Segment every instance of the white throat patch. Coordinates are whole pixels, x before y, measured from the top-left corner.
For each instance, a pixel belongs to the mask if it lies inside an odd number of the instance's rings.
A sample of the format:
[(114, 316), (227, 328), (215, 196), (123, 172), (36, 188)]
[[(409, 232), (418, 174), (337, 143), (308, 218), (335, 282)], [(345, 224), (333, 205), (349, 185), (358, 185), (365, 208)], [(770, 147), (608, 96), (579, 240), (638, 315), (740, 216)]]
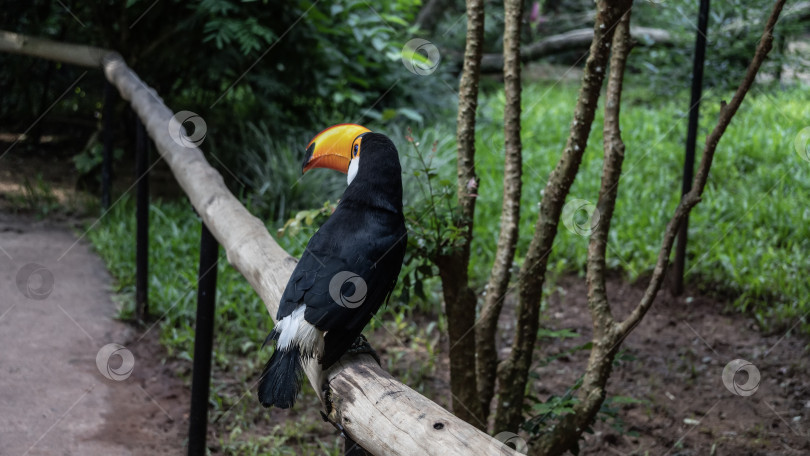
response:
[(358, 173), (360, 157), (358, 156), (350, 161), (347, 178), (347, 185), (350, 185)]

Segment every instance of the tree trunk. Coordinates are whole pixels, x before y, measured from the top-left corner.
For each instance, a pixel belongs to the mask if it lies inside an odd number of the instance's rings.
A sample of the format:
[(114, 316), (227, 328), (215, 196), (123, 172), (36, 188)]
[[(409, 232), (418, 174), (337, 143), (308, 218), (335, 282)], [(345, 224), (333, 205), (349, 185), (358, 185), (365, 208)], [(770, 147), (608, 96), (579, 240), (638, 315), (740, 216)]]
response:
[(535, 441), (531, 442), (530, 455), (558, 455), (573, 448), (585, 428), (592, 424), (605, 398), (605, 389), (611, 370), (613, 360), (622, 342), (646, 314), (660, 288), (679, 225), (699, 201), (706, 184), (714, 155), (719, 141), (750, 88), (761, 65), (772, 46), (773, 40), (772, 32), (786, 0), (778, 0), (771, 13), (753, 59), (731, 102), (722, 108), (716, 126), (707, 138), (702, 158), (690, 192), (685, 195), (667, 225), (656, 265), (648, 287), (637, 306), (623, 322), (617, 324), (612, 317), (604, 286), (605, 253), (610, 221), (615, 203), (624, 149), (618, 122), (622, 74), (630, 46), (628, 34), (629, 14), (625, 16), (617, 29), (605, 110), (605, 156), (598, 208), (603, 211), (589, 243), (588, 268), (588, 300), (594, 326), (593, 344), (587, 368), (572, 413), (565, 415), (555, 426), (552, 432), (542, 435)]
[(619, 331), (610, 309), (605, 288), (605, 256), (609, 230), (617, 196), (625, 147), (621, 138), (619, 118), (623, 78), (626, 61), (631, 48), (629, 29), (630, 10), (622, 16), (614, 34), (608, 86), (606, 93), (603, 135), (604, 141), (604, 156), (601, 186), (597, 207), (599, 214), (598, 224), (592, 228), (589, 243), (587, 270), (588, 304), (593, 324), (592, 347), (584, 378), (576, 396), (578, 400), (571, 413), (564, 416), (555, 426), (551, 432), (542, 436), (532, 446), (531, 455), (557, 455), (573, 449), (585, 428), (592, 423), (605, 398), (605, 387), (610, 375), (614, 358), (620, 344)]
[(503, 194), (500, 231), (494, 263), (486, 291), (485, 302), (476, 328), (477, 370), (478, 389), (484, 418), (489, 416), (490, 405), (494, 392), (498, 359), (496, 347), (497, 325), (511, 276), (511, 271), (519, 233), (519, 228), (522, 168), (521, 123), (521, 75), (520, 42), (523, 5), (522, 0), (506, 0), (504, 4), (505, 24), (503, 43), (505, 59), (503, 68), (505, 100), (504, 117), (504, 161)]
[(517, 322), (510, 355), (498, 367), (498, 400), (495, 418), (495, 430), (515, 432), (522, 421), (523, 402), (537, 333), (540, 303), (548, 258), (552, 247), (564, 202), (576, 175), (587, 143), (606, 69), (613, 32), (622, 14), (630, 8), (631, 0), (611, 1), (599, 0), (589, 57), (586, 62), (583, 79), (568, 139), (561, 158), (550, 176), (542, 197), (539, 217), (535, 227), (535, 234), (532, 239), (520, 273), (520, 285)]
[(487, 428), (483, 418), (476, 381), (475, 360), (475, 333), (474, 329), (477, 301), (476, 295), (468, 285), (468, 272), (476, 196), (477, 178), (474, 165), (475, 153), (475, 131), (480, 61), (481, 57), (484, 21), (484, 0), (467, 0), (467, 33), (463, 69), (459, 85), (459, 102), (457, 122), (457, 195), (459, 210), (456, 223), (461, 233), (461, 239), (450, 253), (438, 255), (434, 260), (441, 276), (447, 318), (450, 349), (450, 368), (453, 411), (459, 417), (482, 430)]

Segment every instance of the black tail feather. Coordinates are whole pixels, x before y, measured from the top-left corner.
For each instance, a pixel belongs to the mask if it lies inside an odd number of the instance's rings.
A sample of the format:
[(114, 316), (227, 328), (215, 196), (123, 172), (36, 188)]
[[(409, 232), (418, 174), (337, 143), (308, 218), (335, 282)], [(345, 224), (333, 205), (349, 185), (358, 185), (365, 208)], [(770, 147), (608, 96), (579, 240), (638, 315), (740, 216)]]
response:
[(284, 409), (291, 408), (294, 404), (302, 385), (303, 375), (303, 369), (301, 361), (299, 348), (293, 345), (287, 350), (276, 349), (264, 369), (258, 388), (258, 397), (263, 406), (267, 407), (274, 406)]

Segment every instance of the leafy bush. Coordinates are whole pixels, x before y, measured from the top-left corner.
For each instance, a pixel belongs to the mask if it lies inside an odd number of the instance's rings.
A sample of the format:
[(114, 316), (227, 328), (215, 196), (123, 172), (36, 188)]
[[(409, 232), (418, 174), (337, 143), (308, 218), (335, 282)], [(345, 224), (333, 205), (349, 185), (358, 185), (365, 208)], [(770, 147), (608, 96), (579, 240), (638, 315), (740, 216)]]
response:
[[(451, 69), (443, 67), (429, 77), (413, 74), (401, 62), (402, 46), (418, 33), (411, 25), (421, 3), (417, 0), (399, 0), (394, 2), (353, 0), (332, 3), (303, 1), (286, 2), (223, 0), (206, 0), (190, 4), (179, 1), (88, 2), (71, 5), (70, 11), (57, 3), (38, 0), (10, 5), (0, 11), (0, 28), (59, 41), (99, 46), (119, 51), (144, 81), (155, 88), (171, 109), (194, 111), (206, 120), (208, 131), (203, 148), (215, 151), (224, 166), (240, 174), (243, 145), (256, 137), (255, 125), (264, 137), (307, 139), (326, 126), (343, 122), (384, 122), (407, 120), (419, 123), (438, 120), (436, 104), (447, 99), (452, 106), (454, 79)], [(25, 129), (56, 99), (53, 115), (99, 115), (104, 77), (96, 70), (83, 75), (83, 69), (21, 56), (2, 54), (0, 58), (0, 91), (8, 95), (0, 106), (0, 120), (16, 129)], [(93, 133), (92, 122), (85, 130), (71, 128), (67, 132), (82, 142)], [(120, 135), (116, 138), (131, 147), (132, 141)], [(63, 95), (64, 89), (75, 82), (75, 90)]]

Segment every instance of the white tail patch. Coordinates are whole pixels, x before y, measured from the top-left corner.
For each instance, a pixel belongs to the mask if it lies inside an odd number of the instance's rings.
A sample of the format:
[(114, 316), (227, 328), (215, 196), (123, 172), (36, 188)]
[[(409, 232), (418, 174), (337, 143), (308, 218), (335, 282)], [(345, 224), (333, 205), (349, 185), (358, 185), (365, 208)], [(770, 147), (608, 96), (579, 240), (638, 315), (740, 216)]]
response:
[(304, 319), (306, 305), (301, 305), (291, 314), (281, 319), (278, 323), (276, 329), (280, 333), (276, 348), (283, 351), (287, 351), (292, 344), (298, 346), (302, 353), (310, 354), (318, 358), (323, 355), (324, 341), (323, 333)]

